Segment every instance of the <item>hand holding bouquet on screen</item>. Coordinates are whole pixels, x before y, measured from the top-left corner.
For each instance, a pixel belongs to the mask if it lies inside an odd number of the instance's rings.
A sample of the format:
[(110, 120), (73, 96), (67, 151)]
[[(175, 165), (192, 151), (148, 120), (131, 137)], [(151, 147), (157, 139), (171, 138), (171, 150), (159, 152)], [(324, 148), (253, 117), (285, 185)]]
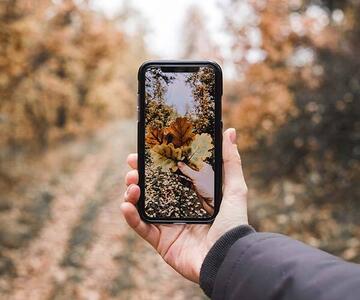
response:
[(194, 132), (192, 122), (186, 117), (178, 117), (166, 127), (162, 128), (151, 126), (147, 126), (146, 141), (147, 145), (150, 149), (151, 159), (155, 168), (159, 168), (164, 172), (178, 173), (186, 176), (188, 181), (191, 182), (194, 190), (198, 196), (200, 204), (210, 216), (214, 211), (214, 172), (211, 165), (205, 161), (211, 157), (211, 152), (214, 148), (211, 136), (207, 133), (203, 133), (199, 134)]
[[(224, 180), (223, 197), (219, 212), (212, 224), (199, 225), (195, 224), (171, 225), (162, 225), (146, 223), (142, 220), (135, 206), (139, 199), (140, 193), (140, 189), (138, 185), (137, 154), (130, 154), (128, 158), (128, 164), (133, 170), (129, 171), (125, 179), (127, 187), (121, 209), (127, 223), (143, 238), (150, 243), (169, 265), (186, 278), (195, 282), (199, 282), (200, 269), (206, 255), (215, 242), (227, 231), (237, 226), (241, 225), (248, 224), (247, 213), (247, 189), (242, 170), (240, 157), (236, 145), (236, 133), (234, 129), (229, 129), (224, 132), (223, 139), (223, 156)], [(194, 180), (198, 190), (201, 190), (200, 185)], [(179, 168), (184, 170), (184, 165)], [(209, 168), (204, 165), (205, 170)], [(207, 192), (204, 188), (203, 192)]]
[(211, 150), (214, 148), (211, 136), (207, 133), (196, 134), (193, 130), (192, 123), (185, 117), (177, 117), (168, 127), (160, 128), (149, 126), (147, 127), (146, 142), (150, 149), (151, 157), (155, 167), (160, 167), (164, 171), (176, 172), (178, 168), (177, 162), (183, 162), (189, 164), (193, 169), (198, 170), (203, 166), (205, 160), (211, 156)]

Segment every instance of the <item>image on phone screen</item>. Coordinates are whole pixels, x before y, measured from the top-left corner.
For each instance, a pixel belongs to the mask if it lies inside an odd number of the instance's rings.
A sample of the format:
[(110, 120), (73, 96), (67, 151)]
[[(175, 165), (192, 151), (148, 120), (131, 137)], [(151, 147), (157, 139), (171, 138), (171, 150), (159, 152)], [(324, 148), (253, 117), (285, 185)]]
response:
[(145, 77), (145, 195), (144, 213), (151, 218), (179, 219), (186, 218), (210, 218), (214, 211), (214, 143), (215, 109), (214, 91), (215, 87), (215, 74), (212, 67), (202, 66), (190, 72), (163, 72), (160, 67), (151, 67), (146, 70)]

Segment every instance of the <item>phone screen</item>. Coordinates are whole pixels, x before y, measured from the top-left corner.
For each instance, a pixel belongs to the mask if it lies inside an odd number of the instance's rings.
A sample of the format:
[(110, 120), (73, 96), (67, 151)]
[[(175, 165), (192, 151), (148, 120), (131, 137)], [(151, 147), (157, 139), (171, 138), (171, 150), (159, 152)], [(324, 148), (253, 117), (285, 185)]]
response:
[(150, 67), (145, 70), (145, 105), (144, 109), (145, 117), (144, 122), (145, 126), (144, 191), (144, 212), (148, 218), (159, 219), (202, 219), (211, 217), (214, 212), (215, 178), (215, 80), (215, 72), (212, 66), (201, 66), (188, 69), (172, 71), (171, 67), (167, 70), (162, 67)]

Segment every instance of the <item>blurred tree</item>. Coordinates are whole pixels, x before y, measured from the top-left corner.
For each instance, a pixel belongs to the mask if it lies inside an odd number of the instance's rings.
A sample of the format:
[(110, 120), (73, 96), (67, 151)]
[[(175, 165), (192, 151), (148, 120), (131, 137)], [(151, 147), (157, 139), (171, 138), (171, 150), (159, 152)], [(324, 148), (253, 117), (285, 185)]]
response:
[[(288, 63), (295, 50), (295, 46), (301, 39), (290, 32), (290, 26), (288, 22), (288, 5), (283, 1), (268, 1), (267, 5), (256, 1), (248, 1), (246, 10), (243, 1), (233, 1), (232, 5), (226, 6), (226, 22), (233, 41), (232, 50), (235, 63), (239, 74), (244, 74), (244, 80), (241, 81), (229, 91), (225, 98), (241, 99), (240, 103), (235, 102), (229, 111), (229, 121), (241, 131), (240, 145), (244, 150), (257, 145), (260, 140), (267, 137), (279, 127), (286, 123), (288, 117), (296, 114), (296, 109), (294, 105), (292, 92), (289, 87), (293, 70)], [(249, 15), (248, 21), (238, 24), (238, 17), (234, 12), (247, 10)]]
[(191, 87), (195, 106), (194, 107), (194, 111), (190, 113), (194, 115), (193, 122), (196, 132), (200, 134), (206, 132), (212, 134), (214, 129), (215, 111), (215, 102), (213, 96), (215, 92), (215, 79), (214, 70), (211, 68), (205, 67), (200, 69), (198, 72), (190, 74), (190, 75), (186, 81)]
[(219, 52), (219, 48), (213, 40), (208, 28), (206, 16), (202, 12), (197, 5), (191, 5), (187, 10), (183, 23), (182, 27), (181, 40), (182, 42), (181, 57), (188, 59), (212, 59), (218, 61), (222, 58)]
[(65, 135), (78, 133), (95, 127), (104, 120), (125, 114), (130, 110), (127, 106), (131, 103), (131, 87), (127, 80), (128, 76), (127, 60), (133, 62), (129, 57), (142, 54), (129, 51), (133, 42), (115, 21), (110, 20), (92, 11), (86, 1), (33, 1), (18, 0), (14, 1), (0, 1), (0, 109), (1, 113), (0, 132), (0, 147), (8, 146), (12, 147), (17, 146), (22, 147), (34, 145), (46, 146), (48, 142)]
[[(280, 178), (291, 178), (306, 185), (312, 199), (355, 202), (360, 195), (357, 183), (359, 179), (359, 169), (360, 61), (358, 56), (360, 39), (359, 30), (359, 3), (352, 1), (247, 1), (249, 13), (249, 21), (238, 25), (235, 12), (239, 11), (237, 5), (243, 5), (244, 1), (231, 1), (226, 10), (227, 24), (234, 41), (233, 56), (238, 58), (238, 70), (244, 74), (244, 80), (231, 91), (229, 106), (229, 119), (241, 132), (240, 145), (252, 161), (249, 167), (267, 183), (275, 182)], [(258, 53), (256, 61), (249, 61), (250, 53)], [(258, 44), (254, 43), (254, 35), (260, 37)], [(239, 103), (233, 100), (242, 99)]]
[[(150, 68), (146, 70), (145, 79), (145, 102), (146, 106), (145, 117), (146, 124), (159, 129), (163, 128), (169, 125), (169, 123), (176, 115), (175, 109), (167, 104), (164, 98), (167, 89), (167, 85), (175, 79), (171, 74), (167, 74), (163, 72), (158, 68)], [(161, 118), (158, 116), (161, 115)]]

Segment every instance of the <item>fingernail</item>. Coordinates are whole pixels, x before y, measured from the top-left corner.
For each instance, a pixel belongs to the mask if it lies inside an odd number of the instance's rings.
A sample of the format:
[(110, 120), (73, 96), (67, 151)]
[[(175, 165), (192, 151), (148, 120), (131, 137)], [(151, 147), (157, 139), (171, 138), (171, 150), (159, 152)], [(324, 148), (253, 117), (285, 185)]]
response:
[(132, 188), (133, 188), (134, 184), (130, 184), (127, 188), (125, 192), (125, 197), (127, 197), (129, 193), (130, 193)]
[(232, 144), (236, 144), (236, 130), (234, 128), (230, 128), (230, 130), (229, 137)]
[(130, 184), (128, 188), (128, 192), (132, 192), (131, 191), (136, 185), (132, 183), (133, 184)]

